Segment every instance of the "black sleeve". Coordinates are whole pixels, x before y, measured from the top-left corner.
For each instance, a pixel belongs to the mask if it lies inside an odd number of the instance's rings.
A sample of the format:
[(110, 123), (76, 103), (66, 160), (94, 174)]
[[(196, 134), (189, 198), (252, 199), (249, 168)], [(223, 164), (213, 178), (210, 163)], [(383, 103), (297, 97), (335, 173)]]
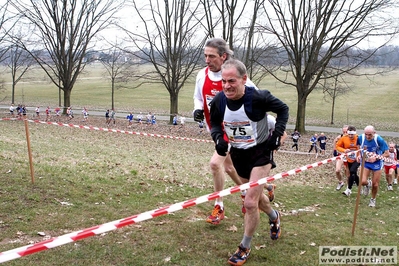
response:
[(274, 96), (267, 90), (260, 90), (255, 92), (253, 101), (257, 106), (259, 108), (254, 108), (254, 111), (258, 109), (263, 111), (261, 112), (272, 112), (277, 114), (275, 128), (272, 134), (278, 134), (280, 137), (284, 134), (288, 120), (289, 114), (289, 107), (283, 102), (279, 99)]
[(213, 99), (210, 104), (210, 120), (211, 134), (212, 138), (216, 144), (218, 139), (224, 135), (223, 127), (222, 125), (223, 119), (223, 115), (220, 110), (220, 96), (222, 92), (216, 95)]

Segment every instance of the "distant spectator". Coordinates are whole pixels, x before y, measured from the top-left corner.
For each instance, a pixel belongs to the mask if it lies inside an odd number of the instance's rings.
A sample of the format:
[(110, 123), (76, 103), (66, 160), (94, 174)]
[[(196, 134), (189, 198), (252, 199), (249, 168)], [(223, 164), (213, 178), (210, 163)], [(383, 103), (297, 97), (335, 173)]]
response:
[(327, 138), (324, 133), (321, 133), (317, 140), (319, 142), (320, 152), (321, 155), (325, 155), (326, 147)]
[(82, 111), (83, 117), (83, 122), (87, 122), (88, 120), (88, 115), (89, 115), (88, 111), (86, 107), (84, 107)]
[(138, 123), (142, 124), (143, 116), (141, 111), (137, 117)]
[(296, 150), (297, 152), (299, 148), (298, 147), (298, 143), (299, 139), (301, 136), (299, 132), (298, 132), (296, 128), (295, 129), (294, 131), (291, 135), (293, 142), (292, 148), (294, 148), (295, 146)]
[(51, 112), (51, 110), (49, 106), (48, 105), (45, 111), (46, 115), (46, 121), (45, 119), (46, 122), (50, 120)]
[(113, 121), (114, 126), (116, 123), (115, 115), (115, 111), (113, 108), (111, 111), (110, 120)]
[(61, 109), (60, 107), (56, 107), (55, 109), (56, 121), (59, 122), (60, 121)]
[(310, 142), (310, 148), (308, 152), (309, 154), (314, 148), (315, 150), (316, 156), (317, 154), (317, 144), (318, 134), (315, 134), (311, 137)]
[(180, 117), (180, 122), (181, 126), (184, 126), (186, 118), (183, 116)]
[(35, 111), (37, 119), (40, 119), (40, 107), (38, 107), (40, 106), (36, 107)]
[(132, 125), (134, 115), (133, 115), (131, 111), (130, 114), (126, 117), (128, 121), (128, 127), (130, 128)]
[(19, 119), (22, 118), (22, 109), (23, 111), (22, 106), (23, 105), (19, 104), (16, 109), (17, 111), (17, 115)]
[(110, 121), (110, 112), (108, 108), (105, 113), (106, 123), (107, 127), (109, 125)]
[(146, 120), (147, 124), (151, 124), (152, 122), (152, 114), (153, 113), (149, 112), (146, 117)]
[(10, 108), (9, 109), (11, 118), (12, 117), (14, 117), (14, 104), (11, 104)]
[(177, 121), (178, 119), (176, 114), (173, 118), (173, 122), (172, 123), (173, 125), (177, 125), (179, 123)]
[(151, 124), (154, 125), (156, 124), (156, 118), (155, 114), (152, 114), (151, 119)]
[(22, 108), (22, 114), (25, 119), (27, 114), (27, 109), (25, 105), (23, 105)]
[(67, 110), (68, 121), (72, 120), (74, 117), (74, 115), (71, 107), (68, 107)]

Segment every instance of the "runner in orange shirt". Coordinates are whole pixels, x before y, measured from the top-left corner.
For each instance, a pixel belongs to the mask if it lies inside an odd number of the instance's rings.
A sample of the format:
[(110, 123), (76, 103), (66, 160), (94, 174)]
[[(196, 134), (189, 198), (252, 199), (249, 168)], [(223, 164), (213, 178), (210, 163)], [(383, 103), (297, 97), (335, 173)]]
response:
[(337, 142), (335, 147), (338, 152), (342, 153), (346, 153), (346, 162), (344, 162), (345, 168), (345, 172), (348, 176), (347, 175), (348, 181), (347, 180), (348, 188), (342, 193), (347, 196), (350, 196), (353, 183), (356, 183), (357, 187), (359, 184), (359, 177), (357, 173), (358, 168), (359, 164), (356, 160), (356, 154), (357, 146), (356, 144), (358, 136), (356, 133), (356, 128), (353, 126), (348, 126), (347, 135), (342, 136)]
[[(344, 183), (342, 180), (342, 176), (341, 172), (343, 165), (343, 159), (339, 159), (337, 160), (336, 161), (336, 166), (335, 171), (336, 177), (338, 180), (338, 184), (336, 188), (337, 191), (341, 189), (344, 185)], [(347, 131), (348, 125), (344, 125), (342, 129), (342, 134), (338, 135), (334, 140), (333, 145), (333, 156), (335, 157), (339, 155), (340, 155), (336, 149), (336, 144), (341, 137), (347, 134)]]

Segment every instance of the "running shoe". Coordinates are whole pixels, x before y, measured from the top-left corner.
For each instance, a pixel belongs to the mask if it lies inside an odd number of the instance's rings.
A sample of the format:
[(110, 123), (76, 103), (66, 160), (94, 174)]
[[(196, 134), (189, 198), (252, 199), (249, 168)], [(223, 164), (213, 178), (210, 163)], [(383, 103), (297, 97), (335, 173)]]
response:
[(369, 195), (370, 191), (372, 188), (372, 182), (369, 178), (368, 183), (368, 185), (364, 187), (364, 194), (365, 196)]
[(269, 219), (270, 229), (270, 236), (272, 240), (277, 240), (280, 236), (281, 234), (280, 219), (281, 216), (279, 212), (277, 212), (277, 219), (273, 221), (270, 221)]
[(372, 184), (371, 180), (368, 180), (368, 185), (364, 186), (363, 187), (363, 195), (367, 196), (368, 195), (369, 195), (370, 190), (372, 186)]
[(209, 215), (206, 221), (207, 222), (212, 224), (217, 225), (224, 219), (224, 209), (222, 210), (220, 206), (221, 205), (215, 205), (215, 206), (211, 214), (212, 215)]
[(393, 181), (393, 184), (396, 185), (398, 184), (396, 177)]
[(245, 263), (249, 256), (251, 251), (251, 249), (242, 247), (241, 243), (240, 245), (235, 253), (229, 258), (228, 263), (231, 265), (242, 265)]
[(371, 198), (368, 206), (371, 207), (375, 207), (376, 203), (376, 199)]
[(367, 185), (365, 186), (363, 186), (363, 195), (367, 196), (369, 193), (369, 189)]
[(347, 188), (344, 192), (341, 193), (349, 197), (351, 194), (351, 189)]
[(340, 181), (337, 186), (336, 189), (338, 191), (344, 186), (344, 182)]
[(393, 191), (393, 186), (392, 185), (388, 185), (387, 190), (389, 191)]

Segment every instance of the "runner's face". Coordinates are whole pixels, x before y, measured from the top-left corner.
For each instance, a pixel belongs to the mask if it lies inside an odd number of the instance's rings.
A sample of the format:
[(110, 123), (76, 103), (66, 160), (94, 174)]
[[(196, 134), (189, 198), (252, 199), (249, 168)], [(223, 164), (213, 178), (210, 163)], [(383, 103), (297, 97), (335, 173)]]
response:
[(223, 90), (227, 98), (233, 100), (237, 100), (241, 98), (245, 93), (245, 84), (247, 77), (245, 74), (243, 77), (239, 77), (238, 73), (235, 67), (229, 67), (231, 68), (224, 69), (222, 72), (222, 82)]
[(217, 49), (215, 48), (209, 47), (205, 47), (204, 51), (205, 61), (207, 65), (212, 72), (217, 72), (221, 70), (221, 67), (225, 60), (227, 55), (225, 54), (224, 53), (221, 57), (218, 53)]
[(374, 132), (370, 130), (366, 130), (364, 133), (367, 140), (372, 140), (374, 137)]

